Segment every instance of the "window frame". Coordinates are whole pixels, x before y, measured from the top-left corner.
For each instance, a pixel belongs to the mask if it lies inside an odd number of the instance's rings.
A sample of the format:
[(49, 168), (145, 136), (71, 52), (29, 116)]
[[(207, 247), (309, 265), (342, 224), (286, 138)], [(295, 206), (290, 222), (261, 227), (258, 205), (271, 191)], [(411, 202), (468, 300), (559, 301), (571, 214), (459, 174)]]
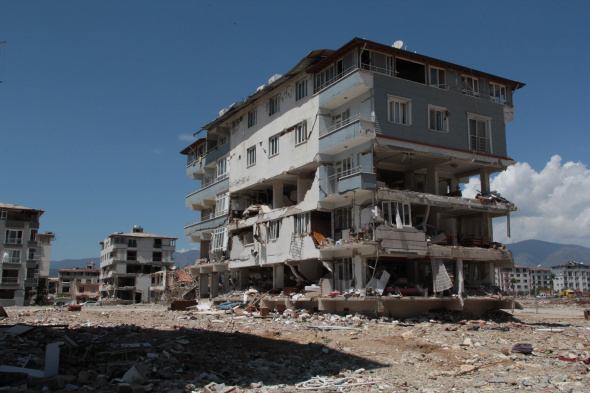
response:
[(279, 112), (280, 112), (280, 103), (279, 99), (280, 95), (278, 94), (268, 99), (268, 113), (269, 117), (274, 115)]
[(215, 179), (226, 178), (229, 172), (228, 167), (229, 167), (228, 163), (229, 159), (230, 158), (226, 157), (223, 158), (216, 161), (216, 174)]
[(210, 246), (210, 251), (213, 252), (221, 251), (225, 251), (227, 247), (228, 230), (229, 229), (226, 227), (215, 229), (212, 235)]
[[(480, 90), (480, 84), (479, 77), (478, 77), (471, 75), (466, 74), (462, 74), (461, 77), (461, 86), (463, 93), (463, 94), (475, 96), (479, 96)], [(469, 80), (476, 83), (471, 84), (469, 83)], [(467, 84), (468, 88), (464, 87), (466, 82), (467, 82)]]
[(229, 212), (229, 194), (230, 193), (226, 192), (225, 193), (221, 193), (217, 194), (215, 198), (216, 198), (215, 213), (214, 212), (215, 217)]
[[(490, 101), (498, 103), (505, 104), (508, 102), (507, 95), (507, 90), (505, 85), (493, 82), (490, 82)], [(496, 96), (496, 89), (499, 88), (500, 94), (500, 96)], [(502, 96), (502, 90), (503, 92), (503, 99)]]
[(303, 79), (295, 83), (295, 101), (298, 101), (306, 97), (307, 97), (308, 92), (307, 87), (307, 79)]
[[(23, 244), (23, 230), (18, 230), (6, 229), (5, 236), (5, 244), (10, 244), (19, 245)], [(16, 234), (16, 236), (10, 236), (12, 232)]]
[(247, 149), (246, 160), (247, 158), (247, 167), (250, 167), (255, 165), (256, 163), (256, 145), (254, 145)]
[[(437, 87), (438, 88), (445, 89), (447, 88), (446, 79), (446, 69), (434, 66), (429, 66), (428, 74), (428, 78), (429, 86)], [(432, 75), (433, 77), (432, 71), (436, 71), (436, 73), (437, 83), (433, 83), (432, 78), (433, 80)], [(440, 83), (441, 70), (443, 79), (442, 83)]]
[(279, 238), (280, 232), (281, 221), (282, 220), (279, 219), (275, 220), (269, 221), (268, 226), (268, 240), (275, 240)]
[(336, 241), (342, 239), (342, 230), (352, 229), (353, 225), (353, 211), (352, 206), (342, 206), (344, 207), (335, 208), (333, 211), (333, 217), (334, 239)]
[(295, 146), (297, 146), (307, 142), (308, 138), (307, 133), (307, 120), (304, 120), (294, 126), (295, 140)]
[(0, 220), (4, 221), (7, 220), (8, 211), (4, 209), (1, 209), (0, 212)]
[(350, 108), (347, 108), (347, 109), (332, 116), (332, 124), (331, 129), (335, 129), (334, 130), (338, 128), (343, 127), (349, 124), (351, 120), (350, 117)]
[(407, 203), (392, 201), (381, 201), (382, 216), (385, 221), (389, 223), (393, 227), (397, 226), (396, 220), (396, 216), (393, 211), (395, 210), (398, 211), (398, 206), (402, 208), (400, 212), (400, 218), (402, 222), (402, 226), (407, 227), (412, 226), (412, 213), (411, 204)]
[[(491, 154), (492, 152), (492, 141), (491, 118), (489, 117), (467, 112), (468, 130), (468, 142), (469, 150), (477, 152)], [(473, 148), (472, 137), (481, 138), (486, 140), (487, 149), (482, 150)], [(479, 131), (479, 124), (484, 122), (485, 126), (485, 136), (483, 137), (476, 135)], [(476, 123), (475, 135), (472, 134), (471, 123), (473, 121), (477, 122)]]
[(310, 214), (308, 211), (307, 213), (303, 213), (295, 215), (294, 222), (294, 232), (292, 232), (296, 235), (304, 235), (309, 233), (310, 229)]
[(256, 125), (257, 123), (257, 108), (248, 111), (248, 120), (247, 127), (250, 128)]
[(269, 150), (268, 157), (273, 157), (279, 154), (279, 138), (280, 136), (281, 135), (277, 134), (270, 137), (269, 138), (268, 144)]
[[(388, 121), (392, 123), (397, 124), (411, 126), (412, 124), (412, 115), (411, 106), (412, 100), (407, 98), (391, 95), (387, 94), (388, 102), (387, 108), (388, 112)], [(400, 104), (400, 115), (401, 113), (401, 104), (405, 104), (405, 110), (404, 110), (407, 122), (403, 122), (395, 121), (392, 111), (392, 103), (396, 103)]]
[[(449, 123), (449, 119), (448, 112), (447, 108), (428, 104), (428, 129), (431, 131), (441, 132), (444, 133), (448, 133), (450, 128)], [(439, 113), (443, 116), (441, 126), (442, 124), (442, 129), (432, 128), (431, 126), (433, 125), (431, 117), (432, 117), (432, 112)], [(438, 125), (438, 120), (434, 125)]]

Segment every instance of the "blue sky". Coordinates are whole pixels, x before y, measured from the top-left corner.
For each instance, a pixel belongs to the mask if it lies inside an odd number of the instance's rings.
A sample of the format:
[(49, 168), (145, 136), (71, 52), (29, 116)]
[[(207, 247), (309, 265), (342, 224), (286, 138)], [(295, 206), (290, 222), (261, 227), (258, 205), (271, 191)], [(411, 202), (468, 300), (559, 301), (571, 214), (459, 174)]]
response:
[[(100, 241), (109, 235), (141, 224), (147, 232), (178, 237), (177, 250), (195, 247), (183, 237), (183, 225), (198, 216), (183, 205), (186, 193), (199, 185), (185, 176), (185, 157), (178, 152), (191, 142), (185, 138), (216, 117), (219, 110), (247, 97), (276, 73), (285, 73), (312, 49), (336, 49), (356, 36), (388, 45), (401, 38), (409, 50), (528, 84), (515, 95), (515, 120), (507, 125), (509, 156), (530, 166), (533, 175), (542, 172), (553, 155), (560, 155), (563, 165), (571, 161), (585, 169), (588, 149), (589, 75), (590, 52), (588, 48), (590, 2), (503, 1), (483, 2), (426, 1), (403, 5), (390, 1), (356, 2), (291, 1), (287, 2), (206, 1), (4, 1), (0, 3), (0, 42), (0, 76), (0, 201), (45, 210), (40, 227), (58, 234), (52, 250), (52, 260), (98, 256)], [(569, 242), (567, 238), (540, 234), (542, 240)], [(585, 245), (584, 236), (574, 242)]]

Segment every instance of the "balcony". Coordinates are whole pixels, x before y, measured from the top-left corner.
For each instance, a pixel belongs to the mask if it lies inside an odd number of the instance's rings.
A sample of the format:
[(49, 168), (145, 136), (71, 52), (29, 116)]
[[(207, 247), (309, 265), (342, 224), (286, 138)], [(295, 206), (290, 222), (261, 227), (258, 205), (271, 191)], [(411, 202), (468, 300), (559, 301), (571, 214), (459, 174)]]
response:
[(215, 200), (215, 196), (220, 193), (228, 190), (229, 186), (228, 172), (223, 177), (219, 177), (207, 183), (203, 182), (202, 187), (187, 194), (185, 205), (193, 210), (201, 210), (203, 206), (203, 201), (206, 199), (210, 199), (212, 205)]
[(19, 278), (17, 277), (1, 277), (0, 280), (0, 284), (17, 285), (18, 285), (19, 281)]
[(358, 114), (328, 128), (324, 129), (320, 128), (319, 134), (320, 136), (319, 145), (319, 149), (321, 153), (333, 155), (371, 140), (375, 137), (375, 123), (368, 115)]
[(2, 260), (3, 263), (5, 267), (10, 267), (10, 265), (20, 266), (21, 262), (21, 261), (20, 257), (9, 257), (7, 258)]
[(322, 200), (327, 202), (341, 198), (334, 198), (353, 191), (366, 190), (373, 190), (376, 186), (376, 174), (372, 172), (372, 168), (359, 166), (339, 173), (334, 173), (334, 167), (326, 167), (326, 175), (322, 180), (322, 188), (325, 193), (320, 193), (320, 197)]
[(372, 73), (359, 70), (357, 66), (354, 66), (331, 79), (328, 80), (323, 84), (319, 86), (314, 90), (314, 94), (319, 92), (319, 104), (321, 109), (333, 109), (338, 107), (365, 93), (369, 92), (373, 87), (373, 78)]
[(14, 238), (7, 238), (9, 239), (5, 239), (4, 245), (5, 247), (16, 248), (21, 248), (23, 245), (22, 239)]
[(198, 238), (200, 235), (200, 233), (206, 230), (213, 232), (213, 230), (223, 225), (227, 221), (228, 210), (224, 210), (226, 211), (221, 211), (214, 214), (203, 216), (199, 219), (186, 224), (184, 228), (184, 233), (185, 237), (192, 236)]
[(203, 174), (204, 172), (204, 168), (208, 165), (214, 163), (219, 159), (229, 153), (230, 147), (229, 140), (223, 144), (212, 148), (207, 151), (204, 155), (196, 157), (194, 160), (190, 161), (187, 165), (187, 171), (186, 173), (188, 177), (192, 177), (193, 175), (198, 173)]

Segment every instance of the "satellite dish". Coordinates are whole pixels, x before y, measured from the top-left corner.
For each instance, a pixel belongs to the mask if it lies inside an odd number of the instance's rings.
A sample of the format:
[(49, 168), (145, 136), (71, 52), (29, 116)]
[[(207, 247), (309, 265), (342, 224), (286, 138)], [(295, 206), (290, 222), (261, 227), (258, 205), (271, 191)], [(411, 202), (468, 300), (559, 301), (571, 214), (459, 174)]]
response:
[(403, 44), (403, 41), (401, 40), (399, 40), (395, 42), (394, 43), (392, 46), (397, 49), (398, 49), (402, 48)]

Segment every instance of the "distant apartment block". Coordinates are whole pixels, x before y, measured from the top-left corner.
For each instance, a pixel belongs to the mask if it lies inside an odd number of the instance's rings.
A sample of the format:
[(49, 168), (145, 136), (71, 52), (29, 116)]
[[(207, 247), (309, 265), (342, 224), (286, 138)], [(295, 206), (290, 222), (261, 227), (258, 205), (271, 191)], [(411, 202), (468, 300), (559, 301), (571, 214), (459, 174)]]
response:
[(100, 296), (102, 301), (124, 304), (147, 302), (154, 297), (150, 292), (150, 288), (158, 286), (156, 282), (152, 283), (152, 273), (169, 270), (174, 264), (173, 254), (175, 249), (176, 238), (144, 233), (143, 228), (134, 225), (130, 233), (116, 233), (111, 235), (101, 243), (100, 280)]
[(515, 294), (533, 294), (541, 288), (552, 289), (553, 287), (551, 270), (542, 268), (533, 268), (520, 266), (516, 266), (512, 268), (502, 268), (496, 270), (496, 284), (500, 289), (506, 293)]
[(554, 289), (560, 292), (567, 289), (577, 290), (583, 292), (589, 292), (590, 284), (590, 266), (580, 262), (567, 261), (567, 263), (551, 267), (552, 271), (555, 275), (554, 281)]
[[(319, 285), (321, 294), (340, 293), (382, 287), (393, 293), (459, 295), (440, 306), (462, 307), (463, 295), (481, 286), (494, 286), (496, 268), (513, 266), (512, 253), (493, 241), (492, 218), (505, 218), (517, 208), (490, 191), (490, 176), (515, 163), (508, 155), (505, 125), (513, 120), (513, 97), (523, 83), (387, 45), (356, 38), (336, 50), (312, 50), (284, 75), (274, 75), (243, 102), (235, 102), (219, 112), (218, 117), (202, 127), (200, 138), (180, 152), (187, 156), (186, 175), (201, 184), (186, 195), (185, 205), (201, 216), (185, 225), (185, 236), (200, 244), (201, 258), (191, 271), (200, 278), (200, 297), (216, 296), (235, 288), (255, 287), (264, 291), (307, 285)], [(322, 299), (318, 309), (329, 311), (368, 307), (369, 302), (356, 302)], [(463, 198), (459, 187), (475, 175), (480, 179), (482, 196), (476, 199)], [(401, 303), (384, 304), (385, 312), (400, 311)], [(421, 303), (425, 310), (437, 307), (433, 300)], [(416, 311), (418, 304), (411, 304), (407, 312)]]
[(33, 293), (37, 288), (47, 289), (47, 284), (49, 273), (51, 242), (56, 237), (50, 232), (39, 233), (39, 220), (44, 211), (0, 202), (0, 236), (2, 236), (0, 244), (0, 306), (16, 306), (30, 305), (34, 300)]
[(58, 293), (69, 293), (73, 299), (74, 303), (82, 303), (88, 300), (98, 300), (100, 296), (99, 287), (99, 283), (100, 269), (94, 267), (94, 262), (89, 262), (85, 268), (63, 269), (59, 270), (58, 275), (59, 282)]

